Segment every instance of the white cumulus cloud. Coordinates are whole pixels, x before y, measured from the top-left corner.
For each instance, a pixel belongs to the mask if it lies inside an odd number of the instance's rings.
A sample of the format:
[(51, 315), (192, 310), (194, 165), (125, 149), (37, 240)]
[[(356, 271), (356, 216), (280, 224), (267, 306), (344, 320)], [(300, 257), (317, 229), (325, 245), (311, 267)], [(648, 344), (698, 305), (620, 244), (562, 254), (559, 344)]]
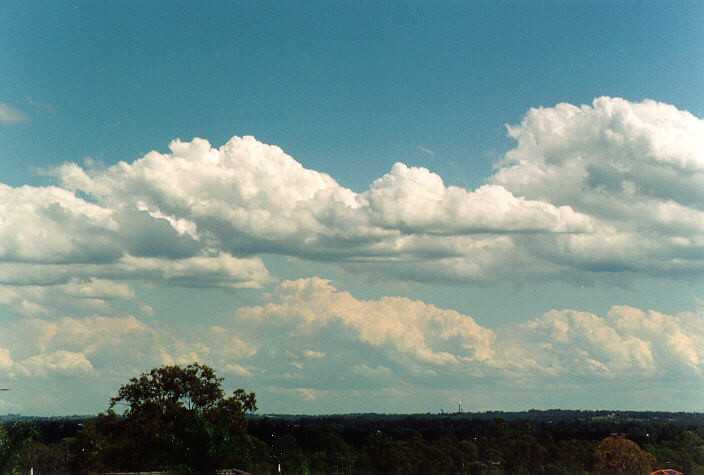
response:
[(525, 378), (530, 375), (556, 377), (577, 381), (581, 378), (594, 379), (602, 378), (646, 381), (685, 377), (700, 380), (704, 374), (704, 317), (701, 312), (670, 315), (623, 306), (615, 306), (604, 316), (571, 310), (554, 310), (526, 323), (511, 324), (497, 331), (496, 359), (491, 363), (507, 370), (516, 377)]
[(490, 181), (528, 199), (546, 201), (558, 206), (568, 206), (576, 212), (588, 215), (597, 226), (593, 233), (554, 235), (549, 239), (527, 243), (551, 261), (585, 270), (625, 270), (645, 274), (701, 275), (704, 270), (704, 120), (670, 105), (647, 100), (637, 104), (618, 98), (600, 97), (590, 105), (575, 106), (563, 103), (551, 108), (530, 109), (521, 124), (509, 128), (509, 135), (517, 140), (517, 147), (508, 152)]
[(347, 292), (339, 291), (326, 279), (311, 278), (294, 281), (285, 281), (277, 286), (272, 301), (263, 306), (239, 308), (235, 317), (244, 320), (254, 320), (263, 324), (283, 324), (292, 327), (294, 332), (306, 334), (331, 325), (339, 325), (353, 334), (355, 339), (375, 347), (381, 347), (410, 357), (421, 362), (439, 365), (456, 364), (465, 361), (481, 361), (490, 357), (493, 332), (477, 324), (471, 317), (454, 311), (441, 309), (431, 305), (401, 297), (385, 297), (377, 301), (360, 301)]
[(217, 149), (204, 139), (171, 142), (169, 153), (150, 152), (142, 158), (105, 168), (67, 163), (54, 170), (60, 187), (0, 187), (0, 283), (50, 285), (89, 280), (154, 279), (164, 284), (230, 288), (263, 286), (272, 280), (258, 255), (277, 254), (335, 263), (349, 269), (402, 280), (461, 282), (487, 282), (530, 279), (598, 279), (600, 275), (663, 275), (699, 278), (704, 270), (704, 195), (703, 120), (672, 106), (651, 101), (639, 103), (604, 97), (579, 107), (567, 104), (529, 110), (521, 124), (508, 128), (517, 145), (498, 164), (490, 183), (473, 190), (445, 185), (441, 177), (427, 169), (398, 163), (360, 194), (342, 187), (329, 175), (308, 169), (277, 147), (264, 144), (251, 137), (234, 137)]
[(441, 177), (424, 168), (410, 167), (397, 162), (388, 174), (374, 182), (368, 191), (361, 195), (368, 204), (373, 223), (381, 227), (401, 230), (407, 233), (450, 234), (531, 232), (587, 232), (590, 228), (589, 217), (577, 214), (568, 206), (556, 207), (544, 201), (532, 201), (516, 196), (501, 186), (485, 185), (472, 192), (455, 186), (445, 187)]
[(252, 137), (234, 137), (217, 149), (204, 139), (171, 142), (169, 153), (152, 152), (130, 163), (124, 161), (106, 169), (85, 168), (68, 163), (53, 171), (63, 188), (88, 194), (99, 208), (106, 209), (121, 231), (129, 220), (134, 231), (118, 248), (131, 256), (182, 258), (220, 251), (235, 256), (272, 253), (333, 262), (356, 271), (363, 267), (374, 274), (414, 280), (479, 281), (573, 278), (586, 273), (592, 279), (604, 274), (700, 276), (704, 268), (704, 174), (702, 151), (703, 120), (672, 106), (651, 101), (639, 103), (604, 97), (579, 107), (567, 104), (529, 110), (521, 124), (509, 128), (509, 135), (518, 142), (497, 165), (489, 184), (471, 190), (445, 185), (441, 177), (427, 169), (398, 163), (359, 194), (343, 187), (327, 174), (307, 169), (276, 146), (263, 144)]
[(26, 373), (30, 376), (37, 377), (47, 377), (51, 375), (66, 376), (83, 376), (93, 373), (93, 368), (90, 362), (82, 353), (76, 353), (63, 350), (60, 350), (55, 352), (38, 354), (18, 363), (18, 371)]

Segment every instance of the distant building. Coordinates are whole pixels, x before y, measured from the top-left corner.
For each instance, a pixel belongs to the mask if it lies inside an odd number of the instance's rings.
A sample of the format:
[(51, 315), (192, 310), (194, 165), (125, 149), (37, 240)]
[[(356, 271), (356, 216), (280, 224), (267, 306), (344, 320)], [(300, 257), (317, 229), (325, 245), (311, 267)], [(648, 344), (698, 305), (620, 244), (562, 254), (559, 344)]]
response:
[(683, 473), (673, 469), (658, 469), (658, 470), (651, 472), (650, 471), (650, 475), (684, 475)]

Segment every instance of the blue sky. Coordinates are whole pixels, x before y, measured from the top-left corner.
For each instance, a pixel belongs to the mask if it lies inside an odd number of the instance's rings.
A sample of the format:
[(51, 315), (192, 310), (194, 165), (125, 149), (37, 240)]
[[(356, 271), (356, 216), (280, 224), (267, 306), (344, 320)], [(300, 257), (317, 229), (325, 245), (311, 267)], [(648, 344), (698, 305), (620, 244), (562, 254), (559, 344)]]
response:
[(696, 410), (704, 383), (702, 280), (704, 268), (704, 158), (702, 151), (704, 104), (704, 9), (699, 2), (59, 2), (5, 2), (0, 9), (0, 182), (4, 184), (0, 220), (0, 382), (14, 389), (0, 401), (0, 412), (44, 413), (98, 412), (126, 378), (157, 365), (197, 360), (213, 365), (230, 384), (256, 391), (264, 412), (434, 411), (455, 406), (458, 398), (470, 409), (589, 407)]

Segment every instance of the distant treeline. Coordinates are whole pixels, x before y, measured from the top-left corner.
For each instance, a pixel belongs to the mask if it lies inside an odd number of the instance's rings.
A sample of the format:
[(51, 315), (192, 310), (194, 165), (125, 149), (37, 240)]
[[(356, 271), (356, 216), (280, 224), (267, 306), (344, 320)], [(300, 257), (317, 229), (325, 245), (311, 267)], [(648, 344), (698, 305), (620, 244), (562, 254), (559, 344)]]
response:
[(247, 416), (253, 419), (265, 417), (273, 417), (294, 420), (305, 418), (322, 419), (329, 420), (337, 418), (346, 419), (352, 419), (360, 417), (370, 420), (388, 420), (414, 418), (441, 419), (447, 417), (490, 420), (501, 418), (508, 421), (518, 420), (541, 421), (573, 421), (583, 419), (597, 419), (602, 418), (613, 419), (617, 421), (635, 420), (642, 421), (671, 421), (704, 422), (704, 412), (635, 411), (615, 410), (572, 410), (556, 409), (542, 410), (533, 409), (526, 411), (500, 411), (466, 412), (425, 413), (409, 414), (358, 413), (315, 416), (296, 414), (285, 414), (253, 415)]
[[(521, 412), (501, 412), (402, 415), (362, 414), (316, 416), (294, 415), (251, 415), (247, 417), (246, 452), (239, 467), (220, 467), (242, 469), (255, 473), (277, 473), (280, 464), (282, 473), (296, 474), (407, 473), (551, 473), (615, 472), (603, 463), (609, 446), (635, 463), (621, 473), (646, 472), (651, 469), (670, 468), (686, 473), (704, 473), (704, 414), (684, 412), (532, 410)], [(1, 417), (4, 439), (0, 447), (6, 455), (13, 450), (15, 454), (12, 469), (34, 466), (35, 473), (91, 472), (83, 459), (86, 443), (101, 438), (92, 433), (115, 422), (84, 416), (38, 418), (9, 415)], [(189, 472), (188, 466), (182, 464), (177, 471)]]
[[(339, 473), (343, 464), (354, 473), (557, 473), (614, 472), (599, 464), (600, 448), (604, 451), (605, 443), (617, 444), (617, 451), (635, 459), (640, 457), (644, 463), (642, 471), (661, 468), (671, 468), (687, 473), (704, 473), (704, 413), (629, 411), (580, 411), (555, 409), (546, 411), (502, 412), (398, 415), (366, 414), (315, 416), (272, 415), (251, 417), (249, 424), (249, 433), (266, 444), (285, 466), (297, 472)], [(620, 473), (631, 473), (640, 470), (633, 468)], [(636, 452), (635, 444), (643, 450)]]

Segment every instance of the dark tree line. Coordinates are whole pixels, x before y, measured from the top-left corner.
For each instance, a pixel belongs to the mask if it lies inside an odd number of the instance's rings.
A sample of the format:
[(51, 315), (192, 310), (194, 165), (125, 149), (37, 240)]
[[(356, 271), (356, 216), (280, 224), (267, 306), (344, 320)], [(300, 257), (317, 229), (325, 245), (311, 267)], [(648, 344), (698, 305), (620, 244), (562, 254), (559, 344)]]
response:
[(131, 379), (110, 402), (110, 410), (95, 417), (43, 418), (0, 417), (0, 473), (27, 473), (31, 467), (35, 473), (99, 473), (123, 471), (163, 471), (177, 473), (213, 473), (221, 469), (238, 469), (261, 474), (282, 473), (359, 474), (414, 473), (480, 474), (499, 473), (644, 473), (657, 468), (671, 468), (686, 473), (704, 473), (704, 414), (652, 412), (562, 411), (558, 410), (515, 413), (388, 415), (369, 414), (330, 416), (253, 416), (256, 406), (255, 394), (239, 389), (228, 396), (221, 390), (221, 380), (211, 368), (196, 363), (186, 366), (163, 366)]
[(250, 421), (249, 430), (252, 435), (268, 444), (290, 473), (340, 473), (344, 463), (346, 473), (593, 473), (646, 473), (655, 468), (671, 468), (688, 473), (704, 473), (704, 422), (693, 415), (688, 423), (685, 416), (676, 421), (666, 418), (644, 421), (591, 418), (570, 420), (562, 417), (557, 423), (550, 420), (475, 418), (471, 415), (432, 415), (396, 416), (360, 415), (354, 416), (299, 417), (256, 417)]

